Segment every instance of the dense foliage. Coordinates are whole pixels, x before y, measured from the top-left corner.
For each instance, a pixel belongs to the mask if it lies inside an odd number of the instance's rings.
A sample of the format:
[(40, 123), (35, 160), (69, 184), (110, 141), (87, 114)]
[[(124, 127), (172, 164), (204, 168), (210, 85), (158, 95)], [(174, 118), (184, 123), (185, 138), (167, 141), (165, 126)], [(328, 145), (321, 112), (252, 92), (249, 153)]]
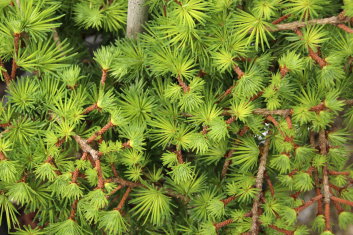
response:
[[(6, 84), (6, 93), (0, 106), (0, 216), (15, 234), (53, 234), (57, 235), (110, 234), (286, 234), (304, 235), (313, 232), (329, 235), (353, 223), (353, 169), (347, 162), (350, 154), (346, 147), (353, 124), (353, 74), (353, 28), (353, 0), (321, 0), (148, 0), (149, 18), (144, 31), (137, 39), (125, 39), (125, 33), (128, 4), (126, 0), (1, 0), (0, 5), (0, 76)], [(297, 216), (310, 205), (317, 218), (305, 225), (297, 223)], [(20, 213), (36, 215), (30, 226), (24, 226), (18, 220)], [(91, 50), (87, 37), (101, 38), (99, 49)]]

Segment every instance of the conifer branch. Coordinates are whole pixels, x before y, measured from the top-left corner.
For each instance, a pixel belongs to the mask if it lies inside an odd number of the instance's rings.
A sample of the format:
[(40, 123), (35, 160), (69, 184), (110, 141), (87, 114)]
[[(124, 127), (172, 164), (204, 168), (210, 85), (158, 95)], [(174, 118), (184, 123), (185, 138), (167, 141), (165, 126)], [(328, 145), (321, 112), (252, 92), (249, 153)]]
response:
[(74, 200), (74, 201), (71, 207), (71, 210), (69, 218), (70, 219), (75, 221), (76, 212), (77, 208), (78, 200)]
[(106, 197), (107, 198), (109, 198), (110, 197), (122, 188), (124, 187), (121, 185), (119, 185), (109, 193)]
[(221, 176), (223, 179), (226, 176), (229, 166), (231, 162), (231, 160), (229, 158), (233, 155), (234, 151), (235, 150), (230, 150), (229, 152), (228, 150), (228, 154), (227, 152), (224, 157), (225, 157), (225, 161), (222, 169)]
[[(325, 224), (326, 230), (331, 231), (330, 214), (330, 201), (331, 195), (329, 185), (327, 162), (326, 164), (323, 168), (323, 191), (325, 208), (324, 212), (325, 216)], [(327, 142), (325, 130), (321, 130), (319, 133), (320, 154), (326, 156), (327, 154)]]
[(87, 142), (88, 144), (94, 141), (97, 137), (102, 135), (112, 127), (115, 125), (113, 124), (110, 120), (107, 124), (98, 131), (93, 134), (92, 136), (87, 139)]
[(333, 16), (331, 17), (319, 19), (314, 19), (306, 21), (297, 21), (289, 23), (280, 24), (274, 25), (274, 27), (268, 30), (272, 32), (287, 30), (295, 30), (295, 29), (304, 27), (308, 25), (312, 25), (319, 24), (323, 25), (326, 24), (330, 24), (334, 25), (344, 23), (349, 22), (350, 19), (347, 17), (343, 18), (343, 19), (338, 16)]
[(234, 64), (233, 63), (233, 67), (232, 67), (235, 73), (238, 75), (238, 79), (241, 79), (245, 74), (240, 68), (240, 67)]
[[(214, 224), (214, 225), (217, 230), (230, 224), (234, 222), (235, 221), (231, 218), (232, 219), (228, 219), (224, 221)], [(251, 212), (249, 212), (243, 215), (245, 216), (242, 217), (250, 217), (252, 215)]]
[(332, 200), (337, 202), (343, 204), (353, 207), (353, 201), (348, 201), (350, 200), (343, 199), (333, 196), (331, 196), (331, 198)]
[(232, 201), (236, 199), (238, 197), (234, 196), (231, 196), (225, 199), (221, 200), (224, 204), (224, 206), (225, 206), (231, 202)]
[(11, 123), (0, 123), (0, 126), (1, 128), (5, 128), (11, 126)]
[(350, 174), (350, 172), (342, 172), (330, 170), (328, 170), (328, 173), (331, 175), (342, 175), (349, 176)]
[(274, 25), (278, 24), (287, 19), (292, 15), (288, 14), (286, 15), (284, 15), (273, 21), (272, 24)]
[(77, 135), (73, 136), (73, 137), (79, 145), (84, 153), (85, 152), (86, 152), (90, 154), (95, 161), (99, 159), (99, 153), (98, 151), (93, 149), (92, 147), (88, 145), (86, 140)]
[(106, 79), (107, 78), (108, 70), (106, 69), (102, 69), (101, 84), (101, 85), (105, 85)]
[(128, 187), (123, 196), (121, 200), (116, 208), (116, 210), (121, 211), (121, 210), (123, 207), (131, 191), (131, 189), (132, 188)]
[(274, 225), (268, 225), (269, 227), (273, 229), (286, 235), (292, 235), (295, 233), (292, 231), (280, 228)]
[(175, 152), (177, 156), (177, 159), (179, 164), (183, 164), (184, 162), (182, 152), (181, 150), (176, 150)]
[[(340, 204), (336, 201), (332, 200), (338, 215), (344, 211)], [(331, 189), (330, 190), (331, 195), (333, 195), (333, 193)]]
[(92, 111), (98, 108), (98, 107), (97, 103), (95, 103), (91, 105), (84, 110), (82, 114), (87, 114)]
[(175, 3), (182, 7), (183, 6), (181, 2), (177, 0), (174, 0)]
[(272, 183), (271, 180), (266, 171), (264, 172), (264, 176), (266, 180), (267, 184), (269, 187), (271, 194), (272, 197), (276, 196), (275, 195), (275, 191)]
[(299, 213), (303, 210), (310, 206), (311, 205), (315, 202), (321, 199), (324, 196), (321, 194), (319, 195), (318, 195), (314, 197), (308, 201), (306, 202), (302, 205), (296, 208), (295, 209), (297, 213)]
[(99, 189), (103, 189), (104, 187), (104, 182), (103, 173), (101, 167), (101, 163), (99, 159), (96, 159), (95, 162), (95, 167), (97, 171), (98, 179), (98, 183), (97, 188)]
[(234, 220), (232, 219), (227, 219), (227, 220), (214, 224), (214, 225), (217, 230), (234, 222)]
[(178, 75), (177, 78), (177, 80), (179, 84), (179, 86), (183, 88), (184, 93), (188, 93), (190, 91), (190, 87), (182, 80), (180, 75)]
[[(318, 173), (316, 172), (315, 176), (314, 174), (315, 186), (315, 192), (317, 196), (322, 195), (321, 192), (319, 180)], [(323, 211), (322, 200), (321, 198), (319, 201), (318, 199), (317, 210), (317, 215), (323, 215)]]
[(260, 200), (262, 193), (263, 187), (262, 189), (263, 183), (264, 175), (266, 168), (266, 163), (269, 151), (270, 145), (270, 139), (268, 136), (265, 141), (264, 146), (260, 160), (258, 171), (256, 179), (256, 186), (255, 186), (259, 191), (257, 195), (255, 196), (252, 209), (251, 211), (252, 213), (252, 224), (251, 229), (250, 231), (251, 235), (257, 235), (258, 233), (258, 219), (259, 215), (258, 213)]
[(16, 58), (18, 56), (19, 44), (20, 39), (20, 35), (19, 33), (15, 33), (14, 36), (14, 55), (15, 55), (12, 62), (11, 79), (12, 81), (16, 76), (16, 72), (18, 65), (17, 67)]
[(337, 27), (343, 30), (348, 33), (353, 33), (353, 29), (344, 24), (338, 24)]
[(0, 160), (7, 160), (7, 159), (5, 155), (1, 150), (0, 152)]
[(253, 114), (263, 115), (264, 116), (271, 115), (275, 115), (286, 116), (291, 115), (293, 114), (293, 110), (292, 109), (276, 110), (271, 110), (263, 109), (259, 108), (261, 109), (255, 109), (253, 112)]

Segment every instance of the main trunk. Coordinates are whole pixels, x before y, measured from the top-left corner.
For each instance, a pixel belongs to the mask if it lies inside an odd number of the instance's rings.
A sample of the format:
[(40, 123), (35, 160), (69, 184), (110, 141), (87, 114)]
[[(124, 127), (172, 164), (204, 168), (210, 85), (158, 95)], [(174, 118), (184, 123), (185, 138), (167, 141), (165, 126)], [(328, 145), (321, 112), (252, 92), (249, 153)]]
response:
[(128, 5), (127, 27), (127, 32), (126, 36), (129, 38), (136, 38), (138, 34), (142, 32), (143, 30), (143, 24), (147, 21), (148, 15), (148, 8), (145, 4), (147, 0), (129, 0)]

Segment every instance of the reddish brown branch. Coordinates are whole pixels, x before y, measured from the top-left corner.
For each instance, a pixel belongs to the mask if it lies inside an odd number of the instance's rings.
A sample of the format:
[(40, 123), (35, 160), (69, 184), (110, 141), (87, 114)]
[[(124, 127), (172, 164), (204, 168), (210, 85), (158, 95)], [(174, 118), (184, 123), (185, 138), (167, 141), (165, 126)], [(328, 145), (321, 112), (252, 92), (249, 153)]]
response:
[(92, 111), (98, 108), (98, 106), (96, 102), (95, 104), (93, 104), (86, 108), (83, 112), (83, 114), (87, 114)]
[(75, 200), (72, 205), (71, 207), (71, 211), (70, 214), (69, 219), (74, 220), (75, 220), (76, 211), (77, 207), (78, 200)]
[(260, 199), (262, 194), (262, 190), (264, 175), (266, 169), (266, 165), (267, 157), (269, 152), (270, 144), (270, 140), (268, 137), (265, 141), (264, 148), (261, 156), (257, 175), (256, 180), (256, 187), (259, 191), (259, 192), (254, 199), (252, 210), (252, 224), (251, 229), (250, 231), (252, 235), (254, 235), (258, 234), (258, 220), (259, 214), (258, 214)]
[(173, 1), (178, 4), (178, 5), (182, 7), (182, 3), (180, 1), (176, 0)]
[(269, 187), (271, 194), (272, 197), (274, 197), (275, 193), (275, 191), (272, 183), (270, 178), (266, 172), (264, 174), (267, 184)]
[(177, 78), (179, 85), (183, 89), (184, 93), (186, 93), (190, 91), (190, 87), (182, 80), (180, 75), (178, 75)]
[(323, 197), (321, 193), (320, 195), (318, 195), (314, 197), (310, 200), (306, 202), (302, 205), (296, 208), (295, 209), (297, 213), (299, 213), (303, 210), (311, 205), (315, 202), (319, 200)]
[(18, 66), (17, 65), (16, 60), (16, 56), (18, 56), (19, 43), (20, 39), (20, 35), (19, 33), (15, 33), (14, 36), (14, 51), (15, 55), (12, 62), (11, 79), (11, 80), (15, 78), (16, 76), (16, 71)]
[(347, 176), (351, 174), (348, 172), (341, 172), (329, 170), (328, 173), (331, 175), (346, 175)]
[(0, 160), (6, 160), (7, 159), (5, 155), (1, 150), (0, 152)]
[(121, 211), (121, 210), (123, 207), (127, 199), (130, 192), (131, 192), (131, 188), (129, 187), (128, 187), (122, 198), (117, 207), (116, 210)]
[(318, 63), (321, 68), (322, 68), (328, 65), (328, 64), (325, 59), (321, 58), (318, 54), (319, 53), (314, 52), (311, 48), (308, 48), (309, 54), (310, 57)]
[(283, 16), (282, 16), (279, 18), (273, 21), (272, 24), (276, 25), (277, 24), (278, 24), (287, 19), (290, 17), (290, 14), (288, 14)]
[(353, 29), (344, 24), (338, 24), (337, 27), (343, 30), (348, 33), (353, 33)]
[(240, 68), (240, 67), (234, 64), (233, 67), (234, 72), (238, 75), (238, 79), (241, 79), (245, 74)]
[(333, 196), (331, 196), (331, 198), (332, 200), (342, 204), (348, 205), (352, 207), (353, 207), (353, 201), (348, 201), (350, 200), (343, 199)]
[[(314, 177), (315, 179), (315, 191), (317, 196), (320, 195), (321, 195), (321, 193), (319, 181), (318, 174), (316, 173)], [(321, 198), (319, 201), (318, 199), (317, 210), (317, 215), (322, 215), (323, 213), (323, 207), (322, 205), (323, 203)]]
[(175, 151), (175, 152), (177, 156), (177, 159), (179, 164), (183, 164), (184, 162), (182, 152), (181, 150), (179, 150)]
[(102, 69), (101, 84), (104, 85), (105, 85), (106, 80), (108, 71), (107, 69)]
[(231, 162), (232, 161), (228, 158), (230, 158), (234, 152), (234, 150), (231, 150), (227, 153), (226, 153), (224, 157), (225, 157), (225, 161), (222, 169), (221, 176), (223, 179), (227, 173), (229, 166)]
[(10, 123), (0, 123), (0, 127), (3, 128), (7, 127), (11, 125)]
[(231, 116), (227, 121), (226, 119), (226, 124), (230, 125), (232, 123), (237, 119), (235, 116)]
[(100, 161), (101, 160), (97, 159), (95, 161), (95, 167), (97, 171), (98, 179), (98, 183), (97, 188), (100, 189), (104, 188), (104, 180), (102, 171)]
[(218, 100), (220, 101), (224, 99), (224, 98), (230, 94), (231, 94), (232, 90), (234, 89), (235, 85), (233, 85), (227, 89), (221, 96), (219, 96)]
[(232, 201), (236, 199), (236, 196), (231, 196), (225, 199), (221, 200), (224, 204), (224, 206), (225, 206), (231, 202)]
[(103, 134), (112, 127), (115, 125), (110, 121), (111, 122), (107, 122), (109, 123), (105, 125), (105, 126), (95, 133), (90, 137), (87, 139), (87, 143), (90, 143), (94, 141), (97, 137), (102, 135)]
[(285, 65), (282, 67), (280, 67), (280, 73), (282, 78), (286, 76), (286, 75), (289, 71), (289, 70)]
[(292, 231), (280, 228), (274, 225), (268, 225), (269, 227), (277, 231), (287, 235), (292, 235), (295, 233)]
[(223, 227), (228, 225), (229, 224), (230, 224), (235, 220), (231, 219), (227, 219), (227, 220), (214, 224), (214, 225), (217, 230)]

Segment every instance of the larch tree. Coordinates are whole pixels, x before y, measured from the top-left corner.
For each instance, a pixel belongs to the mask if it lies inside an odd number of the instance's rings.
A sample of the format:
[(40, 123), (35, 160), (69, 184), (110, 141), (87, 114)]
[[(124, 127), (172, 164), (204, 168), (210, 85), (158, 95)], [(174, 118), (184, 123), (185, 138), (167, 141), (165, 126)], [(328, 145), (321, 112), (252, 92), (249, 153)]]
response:
[[(245, 235), (268, 234), (305, 235), (313, 233), (329, 235), (348, 228), (353, 222), (353, 169), (349, 162), (350, 152), (347, 148), (353, 127), (353, 1), (323, 0), (87, 0), (1, 0), (0, 8), (0, 78), (6, 85), (6, 93), (0, 104), (0, 218), (12, 234), (24, 235), (139, 234), (196, 234), (205, 235), (226, 234)], [(303, 224), (298, 222), (298, 216), (309, 210), (313, 211), (314, 219)], [(99, 48), (93, 49), (89, 39), (101, 37)], [(32, 214), (30, 221), (25, 222), (19, 217)], [(345, 120), (340, 126), (334, 124), (338, 117)]]

